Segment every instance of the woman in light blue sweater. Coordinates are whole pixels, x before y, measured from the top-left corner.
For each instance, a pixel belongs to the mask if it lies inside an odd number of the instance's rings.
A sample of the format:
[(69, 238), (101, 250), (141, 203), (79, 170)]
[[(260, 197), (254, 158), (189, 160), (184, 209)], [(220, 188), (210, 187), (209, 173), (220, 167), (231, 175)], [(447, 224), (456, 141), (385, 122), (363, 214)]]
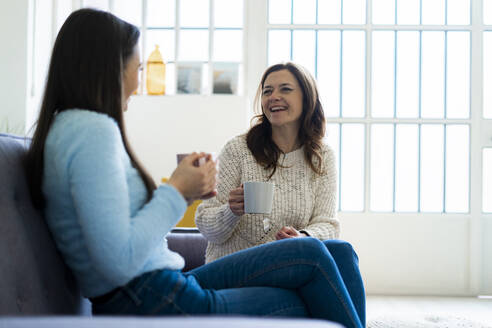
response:
[[(186, 273), (181, 272), (184, 262), (182, 257), (168, 249), (165, 236), (184, 214), (188, 201), (214, 196), (216, 168), (209, 155), (195, 153), (185, 158), (174, 171), (167, 184), (156, 186), (131, 149), (126, 136), (123, 115), (128, 99), (138, 85), (138, 74), (141, 66), (138, 48), (139, 29), (108, 13), (90, 9), (82, 9), (71, 14), (60, 30), (53, 49), (44, 96), (35, 132), (26, 159), (26, 167), (33, 200), (38, 207), (43, 209), (49, 228), (64, 259), (76, 276), (83, 294), (91, 300), (94, 314), (164, 315), (221, 313), (267, 316), (307, 316), (337, 321), (348, 327), (363, 327), (332, 257), (322, 242), (313, 238), (288, 239), (242, 251)], [(197, 168), (192, 163), (203, 156), (209, 161)]]

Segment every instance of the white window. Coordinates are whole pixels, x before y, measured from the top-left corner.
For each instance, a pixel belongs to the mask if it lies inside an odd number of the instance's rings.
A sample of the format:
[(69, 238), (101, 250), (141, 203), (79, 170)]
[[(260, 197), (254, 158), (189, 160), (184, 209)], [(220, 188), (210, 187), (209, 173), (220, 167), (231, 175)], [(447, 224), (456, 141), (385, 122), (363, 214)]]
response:
[[(166, 94), (171, 95), (179, 93), (218, 94), (226, 93), (237, 94), (242, 94), (243, 48), (243, 0), (80, 0), (75, 0), (71, 9), (90, 7), (110, 11), (121, 18), (139, 27), (142, 33), (141, 41), (142, 53), (143, 66), (157, 45), (166, 65)], [(143, 70), (139, 94), (146, 94), (145, 79), (146, 69)]]
[(339, 155), (339, 207), (343, 211), (468, 213), (470, 209), (470, 130), (472, 122), (470, 113), (471, 35), (471, 12), (470, 1), (463, 0), (457, 1), (335, 0), (270, 0), (268, 8), (268, 63), (290, 60), (303, 64), (317, 79), (328, 123), (327, 140)]

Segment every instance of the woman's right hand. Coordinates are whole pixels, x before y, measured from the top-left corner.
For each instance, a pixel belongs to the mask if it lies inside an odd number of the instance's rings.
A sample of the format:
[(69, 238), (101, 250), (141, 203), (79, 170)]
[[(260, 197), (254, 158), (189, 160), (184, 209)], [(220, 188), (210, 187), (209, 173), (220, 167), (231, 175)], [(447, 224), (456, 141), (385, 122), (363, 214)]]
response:
[[(168, 183), (176, 188), (183, 196), (189, 202), (197, 199), (204, 198), (215, 195), (216, 179), (216, 163), (211, 158), (211, 156), (204, 153), (196, 153), (194, 152), (182, 160), (171, 176)], [(205, 158), (206, 159), (205, 163), (199, 166), (195, 166), (194, 163), (198, 163), (201, 158)]]
[(240, 216), (244, 214), (244, 189), (242, 184), (239, 188), (234, 189), (230, 191), (229, 198), (229, 205), (231, 210), (235, 215)]

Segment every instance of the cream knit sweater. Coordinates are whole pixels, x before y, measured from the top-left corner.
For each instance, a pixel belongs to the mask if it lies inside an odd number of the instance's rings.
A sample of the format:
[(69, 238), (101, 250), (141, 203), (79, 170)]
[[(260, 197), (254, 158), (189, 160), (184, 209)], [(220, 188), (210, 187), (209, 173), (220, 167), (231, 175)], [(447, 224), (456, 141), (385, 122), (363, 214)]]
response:
[(285, 168), (279, 167), (270, 181), (275, 184), (272, 212), (268, 214), (245, 214), (237, 217), (231, 210), (228, 203), (229, 194), (231, 190), (239, 187), (245, 181), (267, 181), (270, 171), (266, 170), (256, 162), (246, 143), (246, 135), (241, 135), (229, 141), (223, 149), (219, 157), (219, 171), (217, 196), (203, 202), (197, 209), (195, 220), (198, 228), (208, 241), (206, 256), (207, 263), (224, 256), (238, 251), (247, 248), (276, 240), (275, 235), (283, 226), (291, 226), (298, 230), (306, 231), (310, 236), (324, 240), (337, 238), (339, 234), (339, 222), (336, 217), (336, 181), (337, 177), (334, 154), (328, 146), (324, 146), (322, 151), (324, 175), (320, 176), (313, 172), (304, 158), (303, 147), (281, 156), (279, 161)]

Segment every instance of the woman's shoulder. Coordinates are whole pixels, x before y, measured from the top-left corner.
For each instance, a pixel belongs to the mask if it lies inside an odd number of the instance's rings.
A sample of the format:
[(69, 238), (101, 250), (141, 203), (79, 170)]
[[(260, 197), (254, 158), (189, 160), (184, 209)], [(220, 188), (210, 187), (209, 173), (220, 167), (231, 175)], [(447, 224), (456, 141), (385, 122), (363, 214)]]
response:
[(231, 139), (227, 142), (223, 148), (224, 151), (235, 150), (243, 150), (247, 149), (246, 134), (241, 134)]
[(55, 124), (69, 125), (73, 128), (79, 127), (85, 129), (91, 129), (91, 127), (101, 128), (106, 127), (109, 129), (117, 128), (117, 124), (115, 120), (106, 114), (84, 109), (68, 109), (58, 113), (55, 117)]
[(97, 137), (102, 134), (104, 135), (111, 134), (119, 134), (119, 129), (115, 120), (105, 114), (87, 110), (77, 109), (68, 109), (57, 114), (51, 129), (58, 134), (76, 136), (88, 136)]
[(90, 145), (95, 148), (102, 147), (104, 144), (118, 142), (121, 140), (121, 135), (117, 124), (114, 119), (110, 118), (108, 115), (87, 110), (75, 109), (68, 109), (57, 114), (48, 134), (47, 142), (47, 146), (56, 145), (56, 149), (77, 146), (81, 146), (85, 144)]
[(320, 153), (321, 155), (324, 159), (329, 158), (334, 156), (334, 152), (333, 148), (329, 145), (325, 143), (321, 143), (320, 149)]
[[(335, 153), (332, 147), (325, 143), (322, 143), (320, 146), (319, 154), (321, 158), (322, 162), (322, 171), (324, 171), (324, 168), (331, 167), (336, 164), (336, 158)], [(317, 158), (314, 159), (316, 166), (317, 160)]]

